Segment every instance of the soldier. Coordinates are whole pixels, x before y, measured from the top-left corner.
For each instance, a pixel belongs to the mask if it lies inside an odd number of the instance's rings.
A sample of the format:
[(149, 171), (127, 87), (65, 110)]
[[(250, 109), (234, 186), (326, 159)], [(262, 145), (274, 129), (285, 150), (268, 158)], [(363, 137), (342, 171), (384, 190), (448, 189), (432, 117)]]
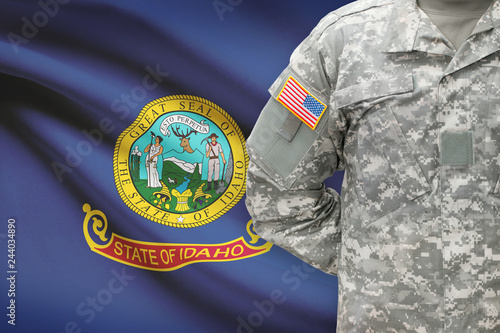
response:
[[(271, 98), (261, 114), (247, 144), (250, 157), (247, 191), (247, 206), (253, 218), (255, 229), (260, 235), (327, 273), (339, 275), (338, 332), (500, 332), (500, 65), (500, 0), (363, 0), (359, 0), (327, 15), (293, 53), (288, 66), (270, 88)], [(346, 170), (341, 195), (322, 184), (335, 170)]]

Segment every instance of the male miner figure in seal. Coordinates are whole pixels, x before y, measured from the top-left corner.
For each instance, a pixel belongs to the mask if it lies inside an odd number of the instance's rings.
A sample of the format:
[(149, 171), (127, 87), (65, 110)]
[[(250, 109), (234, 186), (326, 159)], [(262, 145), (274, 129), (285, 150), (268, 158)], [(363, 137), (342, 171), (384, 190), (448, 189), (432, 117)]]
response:
[[(339, 276), (338, 332), (416, 332), (421, 333), (500, 332), (500, 0), (359, 0), (327, 15), (293, 53), (289, 65), (270, 88), (271, 98), (265, 107), (248, 141), (248, 149), (251, 160), (248, 176), (247, 204), (257, 231), (261, 236), (326, 272)], [(322, 183), (336, 170), (345, 170), (341, 197)]]
[(216, 141), (218, 137), (214, 132), (207, 138), (211, 140), (209, 142), (207, 139), (206, 150), (206, 157), (209, 158), (208, 165), (208, 180), (207, 178), (208, 183), (207, 190), (212, 190), (211, 184), (213, 179), (214, 186), (213, 190), (217, 190), (220, 173), (220, 167), (219, 154), (222, 158), (224, 166), (226, 162), (221, 144)]

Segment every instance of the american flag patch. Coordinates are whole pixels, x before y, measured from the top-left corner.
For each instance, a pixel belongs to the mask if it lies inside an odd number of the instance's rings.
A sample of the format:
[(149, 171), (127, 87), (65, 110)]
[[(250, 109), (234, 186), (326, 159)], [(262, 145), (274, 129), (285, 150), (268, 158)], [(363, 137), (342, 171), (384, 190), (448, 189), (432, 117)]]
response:
[(276, 99), (280, 102), (311, 128), (314, 130), (327, 106), (320, 101), (310, 93), (291, 76), (287, 80), (283, 88)]

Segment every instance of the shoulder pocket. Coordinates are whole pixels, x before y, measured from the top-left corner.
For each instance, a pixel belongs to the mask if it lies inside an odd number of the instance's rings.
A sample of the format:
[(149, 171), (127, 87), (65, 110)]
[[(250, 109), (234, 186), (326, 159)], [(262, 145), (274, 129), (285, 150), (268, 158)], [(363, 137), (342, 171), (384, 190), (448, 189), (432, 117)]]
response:
[[(247, 141), (247, 146), (249, 154), (254, 162), (258, 163), (261, 168), (280, 186), (284, 188), (288, 188), (295, 182), (296, 178), (292, 173), (303, 159), (311, 147), (312, 143), (318, 138), (318, 133), (305, 126), (299, 126), (292, 140), (285, 138), (279, 131), (291, 113), (287, 110), (277, 101), (272, 97), (263, 110), (250, 136)], [(317, 129), (319, 130), (325, 126), (322, 122)]]

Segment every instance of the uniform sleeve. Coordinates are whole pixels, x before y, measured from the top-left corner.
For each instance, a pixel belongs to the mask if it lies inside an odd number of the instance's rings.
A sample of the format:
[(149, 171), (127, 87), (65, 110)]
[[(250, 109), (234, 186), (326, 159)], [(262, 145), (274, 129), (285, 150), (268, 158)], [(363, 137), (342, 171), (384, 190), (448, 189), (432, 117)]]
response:
[[(247, 182), (246, 205), (252, 217), (256, 232), (263, 238), (288, 251), (310, 264), (330, 274), (337, 274), (337, 258), (341, 240), (340, 225), (340, 197), (334, 190), (325, 187), (324, 180), (329, 177), (342, 166), (342, 132), (339, 128), (339, 121), (332, 116), (329, 101), (333, 70), (327, 68), (326, 60), (319, 48), (317, 37), (309, 36), (292, 55), (290, 64), (270, 89), (271, 97), (261, 114), (247, 142), (247, 148), (250, 160)], [(287, 108), (279, 99), (280, 94), (290, 77), (297, 81), (308, 93), (327, 107), (314, 129), (308, 126)]]

